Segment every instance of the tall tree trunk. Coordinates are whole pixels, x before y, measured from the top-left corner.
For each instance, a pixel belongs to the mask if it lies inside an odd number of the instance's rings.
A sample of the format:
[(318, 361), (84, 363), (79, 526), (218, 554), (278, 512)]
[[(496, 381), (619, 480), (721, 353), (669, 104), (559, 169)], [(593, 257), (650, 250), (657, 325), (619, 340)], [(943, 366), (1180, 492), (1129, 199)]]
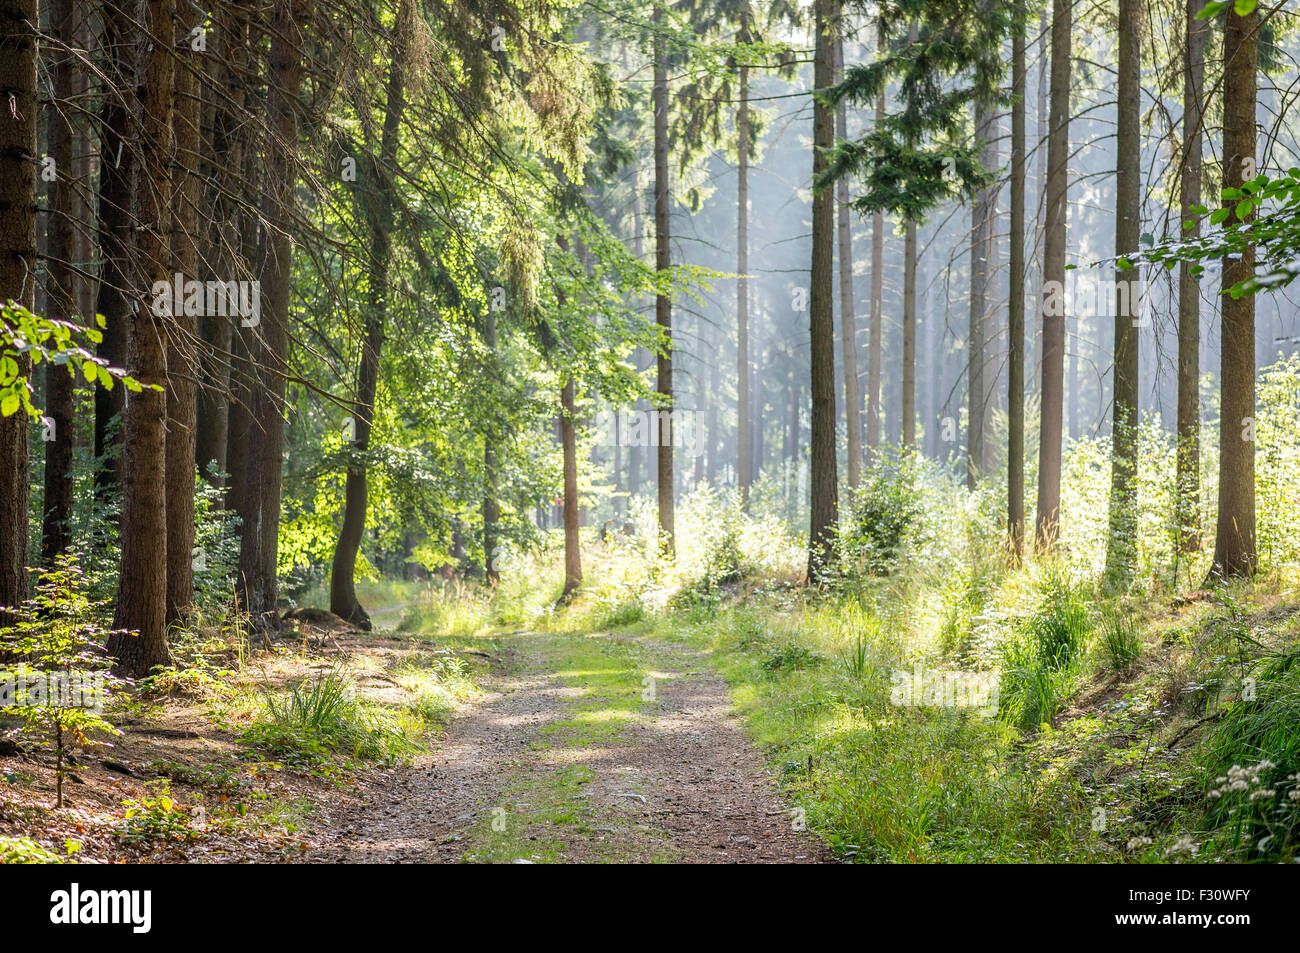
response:
[[(743, 63), (739, 69), (739, 92), (740, 102), (737, 119), (738, 155), (737, 186), (737, 396), (737, 475), (742, 507), (748, 509), (750, 488), (754, 477), (752, 440), (753, 428), (750, 403), (750, 341), (748, 303), (748, 190), (750, 126), (749, 109), (749, 66)], [(742, 36), (748, 38), (748, 8), (747, 4), (742, 16)]]
[[(907, 450), (912, 450), (915, 441), (916, 341), (916, 279), (917, 239), (916, 222), (910, 218), (905, 224), (902, 348), (903, 355), (901, 404), (900, 409), (900, 445)], [(919, 28), (914, 20), (909, 26), (909, 43), (915, 45), (919, 40)]]
[(1071, 58), (1071, 0), (1053, 0), (1053, 16), (1051, 30), (1051, 77), (1044, 258), (1043, 329), (1041, 416), (1035, 546), (1040, 553), (1053, 548), (1058, 532), (1062, 452), (1063, 388), (1065, 321), (1063, 306), (1047, 308), (1049, 298), (1061, 298), (1064, 289), (1069, 141), (1069, 113)]
[[(248, 60), (248, 15), (244, 1), (221, 5), (216, 12), (214, 36), (209, 42), (216, 54), (212, 59), (210, 88), (214, 90), (209, 151), (211, 161), (208, 173), (212, 184), (207, 193), (208, 207), (213, 210), (207, 259), (221, 280), (250, 280), (249, 262), (243, 258), (240, 240), (244, 212), (232, 191), (238, 186), (226, 180), (219, 170), (243, 171), (245, 163), (247, 134), (242, 114), (247, 101), (243, 76)], [(209, 479), (212, 468), (229, 473), (229, 414), (231, 379), (231, 357), (235, 321), (226, 315), (204, 315), (199, 318), (199, 334), (203, 344), (199, 357), (199, 385), (196, 401), (195, 461), (201, 476)]]
[[(7, 104), (0, 120), (0, 304), (12, 301), (30, 310), (34, 306), (36, 250), (37, 89), (38, 7), (36, 0), (0, 0), (0, 87), (7, 91)], [(28, 498), (28, 418), (21, 411), (0, 419), (0, 608), (16, 606), (27, 598)]]
[[(1044, 282), (1046, 217), (1047, 157), (1050, 126), (1048, 96), (1049, 80), (1048, 27), (1046, 11), (1039, 13), (1039, 60), (1037, 99), (1037, 164), (1035, 257), (1037, 264), (1037, 282), (1040, 292)], [(1042, 365), (1042, 308), (1034, 308), (1033, 346), (1034, 358), (1032, 373), (1027, 374), (1027, 381), (1030, 388), (1037, 389)]]
[[(863, 454), (857, 352), (857, 330), (853, 272), (852, 235), (849, 198), (848, 177), (841, 177), (836, 184), (837, 192), (841, 341), (847, 433), (848, 477), (850, 490), (856, 490), (860, 483)], [(846, 103), (840, 102), (836, 110), (836, 136), (842, 140), (847, 140), (847, 120)], [(843, 38), (841, 34), (836, 41), (836, 81), (842, 76), (844, 67)]]
[[(1255, 252), (1252, 246), (1239, 257), (1224, 257), (1222, 272), (1222, 297), (1220, 470), (1215, 548), (1211, 576), (1250, 576), (1256, 568), (1254, 427), (1255, 407), (1255, 303), (1253, 295), (1234, 298), (1225, 291), (1254, 273)], [(1223, 151), (1223, 188), (1238, 188), (1255, 173), (1255, 127), (1259, 21), (1257, 9), (1242, 17), (1229, 7), (1225, 12), (1223, 60), (1223, 113), (1225, 120)], [(1235, 209), (1238, 200), (1226, 199), (1223, 206)]]
[(110, 634), (106, 650), (116, 659), (115, 670), (129, 677), (141, 677), (170, 659), (166, 639), (167, 578), (166, 473), (167, 354), (176, 310), (143, 291), (163, 281), (171, 288), (170, 222), (175, 154), (173, 144), (174, 62), (172, 49), (147, 37), (173, 37), (176, 0), (146, 0), (142, 7), (144, 32), (138, 42), (138, 70), (135, 87), (139, 103), (139, 127), (133, 142), (141, 154), (132, 195), (132, 219), (141, 226), (136, 228), (130, 272), (137, 292), (130, 312), (127, 371), (146, 387), (131, 397), (127, 408), (122, 478), (121, 563), (113, 628), (136, 634)]
[[(125, 92), (133, 87), (131, 45), (115, 3), (105, 3), (101, 6), (107, 60), (104, 65), (107, 80), (121, 93), (104, 96), (100, 122), (100, 144), (98, 217), (100, 268), (95, 311), (106, 320), (97, 355), (119, 368), (127, 362), (128, 262), (132, 239), (130, 210), (133, 169), (138, 150), (131, 141)], [(110, 390), (98, 385), (95, 392), (94, 452), (100, 463), (95, 476), (96, 493), (102, 498), (110, 497), (121, 484), (122, 413), (127, 389), (119, 385)]]
[[(1178, 381), (1177, 410), (1177, 512), (1180, 548), (1186, 552), (1194, 552), (1200, 546), (1200, 410), (1199, 406), (1200, 366), (1200, 290), (1189, 261), (1179, 266)], [(1183, 119), (1184, 157), (1180, 178), (1180, 202), (1183, 215), (1193, 226), (1181, 232), (1191, 242), (1201, 234), (1200, 217), (1190, 210), (1201, 203), (1204, 61), (1208, 22), (1197, 18), (1206, 0), (1187, 0), (1184, 72), (1184, 112)]]
[(267, 96), (268, 123), (272, 134), (266, 150), (264, 178), (267, 184), (261, 203), (265, 232), (259, 269), (262, 304), (259, 327), (260, 339), (252, 348), (257, 391), (252, 395), (252, 424), (248, 438), (246, 498), (237, 588), (240, 605), (256, 627), (278, 628), (276, 563), (281, 499), (288, 336), (295, 171), (293, 158), (298, 126), (295, 104), (303, 74), (299, 0), (275, 0), (270, 51), (270, 81)]
[[(166, 463), (167, 585), (166, 621), (171, 625), (189, 615), (193, 601), (193, 578), (195, 469), (197, 353), (194, 344), (198, 329), (196, 318), (179, 307), (173, 317), (173, 328), (168, 340)], [(201, 180), (198, 173), (202, 115), (201, 77), (204, 66), (201, 54), (191, 50), (190, 31), (202, 23), (203, 11), (184, 3), (177, 8), (176, 36), (181, 58), (175, 65), (173, 129), (177, 163), (172, 206), (171, 237), (171, 271), (188, 279), (200, 280), (198, 245)]]
[[(883, 368), (883, 253), (885, 226), (883, 211), (877, 210), (872, 215), (871, 288), (871, 308), (868, 359), (867, 432), (867, 464), (875, 464), (880, 445), (882, 373)], [(876, 129), (883, 127), (885, 116), (885, 93), (883, 89), (876, 98), (874, 121)], [(885, 36), (883, 22), (877, 21), (877, 51), (882, 56), (885, 48)]]
[[(1137, 324), (1140, 314), (1138, 269), (1116, 270), (1116, 311), (1114, 329), (1113, 402), (1110, 508), (1106, 574), (1112, 584), (1121, 585), (1129, 581), (1136, 552), (1137, 514), (1137, 487), (1136, 482), (1139, 399), (1139, 345)], [(1119, 0), (1119, 18), (1125, 29), (1119, 30), (1118, 45), (1116, 226), (1115, 255), (1132, 257), (1138, 252), (1141, 229), (1140, 41), (1143, 13), (1142, 0)]]
[[(394, 186), (390, 178), (396, 167), (398, 142), (405, 105), (406, 38), (413, 13), (409, 0), (404, 0), (397, 13), (398, 25), (394, 32), (394, 48), (386, 86), (385, 112), (377, 163), (371, 163), (361, 210), (367, 220), (370, 242), (368, 277), (369, 296), (365, 324), (365, 339), (360, 352), (354, 420), (354, 440), (346, 476), (343, 519), (332, 563), (330, 587), (331, 612), (368, 631), (371, 627), (370, 617), (358, 599), (354, 585), (356, 561), (365, 526), (368, 500), (367, 454), (372, 431), (380, 362), (384, 342), (387, 311)], [(489, 346), (495, 350), (495, 339)]]
[(904, 271), (902, 344), (903, 356), (901, 412), (901, 446), (908, 450), (913, 449), (915, 442), (916, 404), (916, 282), (918, 247), (916, 221), (908, 220), (904, 227)]
[(569, 376), (562, 390), (561, 441), (562, 445), (564, 494), (563, 514), (565, 549), (565, 581), (560, 600), (567, 603), (581, 585), (582, 579), (577, 481), (575, 388), (573, 378)]
[[(984, 380), (985, 358), (985, 318), (987, 306), (988, 266), (987, 224), (990, 212), (991, 188), (980, 190), (971, 207), (969, 313), (967, 387), (967, 487), (974, 490), (980, 478), (984, 459), (985, 384)], [(976, 103), (974, 109), (974, 131), (982, 159), (987, 159), (987, 147), (991, 125), (991, 111), (986, 103)]]
[[(808, 582), (817, 583), (834, 564), (833, 534), (837, 516), (837, 484), (835, 388), (835, 336), (833, 307), (834, 191), (829, 186), (814, 190), (812, 204), (812, 252), (809, 303), (810, 325), (811, 436), (810, 447), (810, 520)], [(835, 29), (839, 11), (837, 0), (815, 0), (815, 28), (814, 88), (822, 91), (833, 85)], [(813, 182), (820, 180), (829, 164), (828, 152), (834, 144), (834, 118), (831, 108), (815, 100), (813, 116)]]
[[(68, 321), (86, 317), (80, 312), (79, 301), (86, 278), (79, 274), (80, 266), (78, 229), (84, 220), (84, 201), (76, 174), (78, 156), (84, 147), (84, 138), (74, 124), (69, 103), (79, 103), (86, 91), (86, 75), (73, 56), (60, 49), (54, 53), (53, 81), (62, 103), (49, 103), (47, 130), (49, 155), (55, 162), (56, 178), (51, 189), (46, 237), (49, 255), (48, 308), (53, 319)], [(69, 544), (68, 520), (73, 508), (73, 486), (71, 475), (74, 429), (74, 397), (71, 367), (51, 365), (45, 367), (45, 414), (50, 421), (45, 434), (44, 496), (41, 557), (43, 565), (50, 566)], [(55, 0), (51, 12), (51, 28), (59, 43), (75, 49), (79, 44), (78, 23), (83, 15), (70, 0)]]
[(1023, 551), (1024, 525), (1025, 280), (1027, 276), (1024, 255), (1026, 174), (1026, 115), (1025, 102), (1026, 84), (1024, 0), (1016, 0), (1017, 25), (1014, 29), (1012, 45), (1012, 119), (1008, 325), (1009, 342), (1008, 365), (1008, 493), (1007, 526), (1009, 548), (1014, 560), (1019, 561)]
[[(640, 176), (641, 160), (639, 156), (632, 166), (632, 181), (633, 249), (636, 260), (640, 262), (644, 260), (644, 229), (642, 207), (643, 199)], [(629, 501), (639, 495), (642, 475), (644, 455), (640, 446), (630, 446), (628, 450), (629, 490)], [(636, 350), (635, 366), (639, 373), (649, 367), (650, 356), (645, 348), (639, 346)], [(638, 294), (638, 309), (641, 302)], [(638, 400), (638, 409), (643, 402)]]
[[(669, 223), (670, 205), (668, 158), (668, 81), (667, 42), (662, 32), (656, 32), (654, 44), (654, 79), (653, 83), (655, 192), (654, 209), (656, 236), (656, 268), (661, 276), (671, 267)], [(657, 454), (658, 512), (661, 551), (672, 553), (675, 549), (674, 510), (674, 469), (672, 441), (660, 439)], [(669, 413), (673, 408), (673, 353), (671, 299), (667, 292), (656, 295), (656, 323), (665, 339), (665, 349), (657, 358), (657, 393), (660, 399), (658, 410)], [(663, 6), (657, 6), (654, 19), (657, 30), (663, 30)]]

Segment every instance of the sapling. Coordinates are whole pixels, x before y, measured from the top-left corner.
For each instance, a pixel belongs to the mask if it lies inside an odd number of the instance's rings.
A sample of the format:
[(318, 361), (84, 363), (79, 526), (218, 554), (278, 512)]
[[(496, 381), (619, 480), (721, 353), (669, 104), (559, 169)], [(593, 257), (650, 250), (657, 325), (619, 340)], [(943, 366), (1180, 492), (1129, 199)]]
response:
[(54, 568), (41, 571), (35, 596), (20, 606), (8, 610), (8, 622), (0, 631), (0, 643), (10, 664), (0, 671), (0, 713), (19, 720), (18, 732), (46, 739), (55, 749), (56, 806), (62, 808), (68, 749), (89, 743), (94, 737), (121, 734), (102, 716), (106, 701), (124, 683), (109, 672), (112, 661), (102, 647), (110, 631), (99, 624), (98, 615), (103, 603), (92, 603), (88, 598), (86, 581), (76, 557), (67, 553), (57, 558)]

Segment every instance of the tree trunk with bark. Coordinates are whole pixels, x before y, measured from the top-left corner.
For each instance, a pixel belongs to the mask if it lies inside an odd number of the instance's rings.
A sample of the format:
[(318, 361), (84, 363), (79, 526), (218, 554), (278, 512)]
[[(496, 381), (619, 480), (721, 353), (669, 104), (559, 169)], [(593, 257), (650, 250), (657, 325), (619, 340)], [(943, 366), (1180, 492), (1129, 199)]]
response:
[(134, 290), (128, 321), (128, 372), (145, 387), (130, 396), (126, 410), (122, 479), (121, 560), (114, 620), (115, 631), (105, 646), (119, 674), (139, 679), (170, 659), (166, 638), (167, 582), (166, 470), (167, 356), (177, 302), (148, 293), (158, 281), (171, 288), (170, 222), (175, 155), (172, 129), (175, 63), (171, 49), (146, 37), (173, 37), (176, 0), (147, 0), (143, 7), (145, 35), (139, 39), (136, 84), (139, 123), (134, 142), (142, 157), (135, 170), (131, 211), (136, 227), (129, 270)]
[[(653, 108), (654, 112), (654, 212), (656, 236), (656, 268), (661, 276), (671, 267), (670, 236), (670, 203), (668, 157), (668, 78), (667, 41), (661, 33), (656, 33), (654, 48)], [(658, 513), (661, 551), (672, 553), (675, 549), (674, 508), (674, 460), (672, 440), (664, 440), (661, 435), (657, 453)], [(670, 413), (673, 408), (673, 353), (671, 299), (667, 292), (656, 295), (656, 323), (665, 339), (665, 350), (658, 356), (656, 390), (660, 400), (657, 410)], [(662, 6), (655, 11), (654, 21), (658, 29), (663, 27)]]
[[(197, 318), (180, 307), (173, 316), (173, 327), (168, 339), (166, 466), (167, 574), (167, 623), (178, 623), (188, 616), (193, 604), (193, 567), (195, 536), (195, 449), (197, 418), (196, 398), (197, 354), (194, 344), (198, 329)], [(202, 183), (199, 174), (202, 110), (201, 88), (204, 65), (202, 54), (192, 49), (190, 31), (203, 23), (203, 12), (187, 3), (177, 7), (176, 49), (181, 53), (175, 66), (173, 128), (177, 162), (172, 205), (171, 250), (171, 271), (187, 280), (199, 280), (199, 208)]]
[(561, 441), (562, 445), (564, 494), (563, 514), (565, 549), (565, 580), (560, 602), (568, 602), (580, 587), (582, 579), (577, 481), (576, 443), (575, 424), (576, 420), (575, 389), (573, 378), (569, 376), (562, 390)]
[[(738, 155), (737, 184), (737, 404), (737, 479), (743, 508), (748, 508), (750, 488), (753, 482), (753, 462), (750, 382), (750, 342), (748, 296), (749, 288), (748, 273), (748, 189), (750, 128), (749, 107), (749, 67), (743, 63), (739, 69), (739, 92), (740, 102), (737, 119)], [(747, 37), (748, 11), (748, 6), (742, 16), (742, 36)]]
[[(132, 146), (125, 96), (105, 95), (100, 117), (100, 134), (98, 218), (100, 267), (95, 311), (106, 320), (96, 355), (121, 368), (127, 362), (128, 263), (132, 239), (130, 212), (131, 190), (137, 149)], [(119, 384), (110, 390), (98, 385), (95, 392), (94, 452), (99, 462), (95, 479), (97, 493), (103, 500), (111, 496), (121, 484), (122, 413), (127, 389)], [(130, 56), (131, 42), (113, 4), (106, 3), (101, 6), (104, 26), (103, 44), (109, 55), (104, 65), (107, 80), (119, 90), (129, 90), (133, 85), (133, 67)]]
[[(868, 353), (868, 379), (866, 437), (868, 466), (876, 462), (880, 444), (882, 372), (883, 368), (883, 258), (885, 227), (883, 211), (877, 210), (872, 215), (871, 288), (871, 310)], [(885, 119), (885, 93), (883, 89), (876, 98), (874, 120), (876, 129), (882, 127)], [(877, 52), (882, 55), (885, 48), (885, 37), (883, 23), (877, 22)]]
[[(1116, 270), (1116, 314), (1114, 320), (1113, 400), (1110, 508), (1106, 574), (1112, 585), (1124, 585), (1129, 580), (1136, 555), (1137, 515), (1137, 457), (1139, 401), (1139, 355), (1138, 322), (1140, 314), (1138, 269)], [(1141, 231), (1140, 39), (1142, 28), (1142, 0), (1119, 0), (1119, 16), (1122, 27), (1118, 34), (1116, 222), (1115, 255), (1132, 258), (1138, 250)]]
[(267, 119), (272, 133), (266, 152), (263, 177), (267, 184), (261, 204), (266, 229), (258, 271), (263, 303), (258, 326), (252, 329), (261, 339), (250, 341), (256, 391), (252, 396), (252, 421), (248, 436), (244, 518), (237, 586), (238, 602), (255, 627), (278, 629), (276, 557), (280, 516), (288, 344), (295, 167), (294, 162), (298, 123), (295, 104), (303, 74), (300, 0), (275, 0), (270, 49), (270, 81), (267, 96)]
[[(0, 304), (12, 301), (28, 309), (34, 308), (36, 251), (37, 87), (38, 5), (36, 0), (0, 0), (0, 88), (6, 90), (9, 104), (0, 123)], [(17, 606), (27, 598), (28, 498), (28, 419), (21, 410), (7, 417), (0, 417), (0, 608)]]
[[(1255, 303), (1253, 294), (1235, 298), (1226, 292), (1222, 295), (1220, 465), (1215, 549), (1211, 577), (1239, 577), (1252, 575), (1256, 567), (1256, 537), (1254, 435), (1255, 401)], [(1241, 17), (1230, 6), (1225, 12), (1223, 59), (1223, 113), (1225, 120), (1223, 151), (1223, 188), (1238, 188), (1256, 174), (1256, 78), (1258, 58), (1258, 10)], [(1253, 246), (1238, 257), (1224, 257), (1221, 283), (1225, 290), (1254, 274), (1255, 254)], [(1234, 209), (1234, 218), (1237, 199), (1225, 199), (1223, 205)]]
[(1062, 453), (1063, 392), (1065, 321), (1063, 305), (1058, 306), (1064, 288), (1069, 144), (1069, 113), (1071, 58), (1071, 0), (1054, 0), (1051, 30), (1051, 86), (1050, 93), (1044, 257), (1045, 286), (1041, 306), (1043, 327), (1040, 443), (1035, 538), (1035, 549), (1041, 553), (1052, 549), (1058, 534)]
[(403, 2), (398, 12), (398, 27), (394, 32), (395, 47), (386, 86), (385, 110), (377, 163), (371, 163), (361, 210), (367, 222), (370, 241), (367, 282), (369, 290), (365, 323), (365, 339), (361, 348), (357, 378), (357, 398), (353, 420), (353, 444), (345, 481), (344, 514), (331, 568), (331, 612), (368, 631), (371, 627), (370, 617), (359, 601), (355, 588), (355, 568), (367, 515), (368, 491), (367, 456), (372, 432), (379, 371), (387, 320), (391, 238), (394, 218), (393, 202), (394, 188), (390, 178), (396, 169), (398, 141), (405, 107), (406, 52), (404, 39), (409, 33), (409, 21), (414, 14), (410, 2)]
[[(811, 429), (809, 486), (811, 515), (809, 541), (808, 582), (816, 583), (834, 566), (834, 529), (837, 517), (837, 486), (835, 384), (835, 336), (833, 306), (834, 190), (828, 186), (814, 190), (812, 204), (812, 253), (809, 300), (810, 328)], [(836, 0), (815, 0), (815, 26), (814, 89), (823, 90), (834, 84), (834, 33), (838, 12)], [(815, 100), (813, 116), (813, 181), (820, 180), (829, 164), (828, 152), (834, 144), (834, 117), (831, 108)]]
[[(846, 414), (848, 479), (850, 490), (856, 490), (860, 483), (863, 454), (857, 352), (857, 328), (854, 290), (851, 216), (848, 177), (841, 177), (836, 184), (837, 193), (841, 343)], [(842, 101), (836, 108), (836, 135), (841, 140), (847, 140), (847, 107)], [(843, 40), (841, 35), (836, 42), (836, 81), (842, 77), (844, 65)]]
[[(85, 318), (78, 304), (87, 278), (81, 274), (78, 231), (84, 220), (85, 203), (76, 171), (84, 140), (67, 102), (79, 102), (86, 93), (86, 72), (77, 66), (74, 56), (56, 49), (52, 71), (54, 86), (65, 103), (49, 104), (47, 127), (49, 157), (53, 159), (56, 177), (50, 192), (46, 237), (49, 258), (47, 294), (49, 317), (66, 322)], [(45, 369), (45, 416), (49, 419), (43, 430), (45, 455), (41, 561), (48, 568), (69, 545), (68, 521), (73, 509), (73, 484), (71, 477), (74, 436), (74, 381), (70, 366), (47, 365)], [(77, 48), (82, 14), (70, 0), (56, 0), (51, 9), (50, 27), (60, 44)]]
[(1008, 490), (1007, 521), (1008, 543), (1012, 559), (1018, 562), (1023, 552), (1024, 530), (1025, 287), (1027, 274), (1024, 255), (1026, 176), (1026, 111), (1025, 104), (1026, 82), (1024, 0), (1016, 0), (1016, 14), (1022, 21), (1014, 29), (1012, 48), (1012, 119), (1009, 271), (1008, 322), (1009, 345), (1008, 360)]
[[(1200, 497), (1200, 290), (1189, 261), (1179, 265), (1177, 439), (1176, 503), (1180, 548), (1186, 553), (1199, 549), (1201, 536)], [(1183, 163), (1180, 172), (1180, 203), (1183, 215), (1193, 226), (1180, 232), (1191, 242), (1201, 235), (1200, 216), (1190, 211), (1201, 203), (1204, 107), (1202, 103), (1208, 22), (1197, 18), (1206, 0), (1187, 0), (1184, 68)]]

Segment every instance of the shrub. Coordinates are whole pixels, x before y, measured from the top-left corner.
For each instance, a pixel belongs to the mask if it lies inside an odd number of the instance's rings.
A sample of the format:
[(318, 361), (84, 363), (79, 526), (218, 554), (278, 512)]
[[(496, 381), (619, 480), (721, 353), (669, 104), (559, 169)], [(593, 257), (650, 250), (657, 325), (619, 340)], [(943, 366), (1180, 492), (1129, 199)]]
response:
[(907, 545), (914, 541), (923, 511), (922, 495), (917, 485), (917, 475), (912, 464), (902, 461), (894, 469), (879, 468), (873, 477), (858, 490), (847, 520), (841, 523), (839, 542), (842, 559), (847, 572), (880, 576), (889, 575), (897, 569), (902, 554)]
[(112, 661), (102, 647), (111, 632), (98, 621), (103, 605), (89, 601), (86, 580), (75, 555), (63, 554), (52, 569), (41, 571), (35, 597), (11, 611), (12, 624), (0, 630), (0, 649), (17, 659), (0, 672), (0, 712), (18, 718), (23, 733), (44, 737), (54, 748), (56, 757), (56, 807), (62, 807), (66, 748), (89, 743), (93, 737), (120, 734), (102, 715), (103, 706), (122, 682), (109, 672)]
[(357, 701), (354, 683), (340, 662), (314, 680), (300, 680), (281, 696), (267, 687), (264, 691), (267, 717), (254, 724), (245, 735), (246, 741), (292, 759), (311, 761), (321, 760), (333, 752), (348, 752), (365, 759), (392, 761), (405, 757), (414, 747), (395, 718)]
[(1135, 618), (1127, 614), (1116, 614), (1107, 619), (1104, 627), (1102, 644), (1108, 666), (1114, 671), (1125, 673), (1131, 672), (1141, 653), (1140, 629)]

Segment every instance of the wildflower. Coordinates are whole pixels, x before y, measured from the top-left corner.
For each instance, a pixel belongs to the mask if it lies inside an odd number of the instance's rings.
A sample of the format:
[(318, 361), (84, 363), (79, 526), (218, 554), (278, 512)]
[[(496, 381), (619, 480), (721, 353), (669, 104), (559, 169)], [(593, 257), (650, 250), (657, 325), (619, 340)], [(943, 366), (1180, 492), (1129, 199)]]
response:
[(1199, 852), (1199, 848), (1192, 836), (1188, 834), (1184, 834), (1178, 838), (1174, 844), (1166, 850), (1166, 856), (1178, 853), (1187, 853), (1193, 857)]

